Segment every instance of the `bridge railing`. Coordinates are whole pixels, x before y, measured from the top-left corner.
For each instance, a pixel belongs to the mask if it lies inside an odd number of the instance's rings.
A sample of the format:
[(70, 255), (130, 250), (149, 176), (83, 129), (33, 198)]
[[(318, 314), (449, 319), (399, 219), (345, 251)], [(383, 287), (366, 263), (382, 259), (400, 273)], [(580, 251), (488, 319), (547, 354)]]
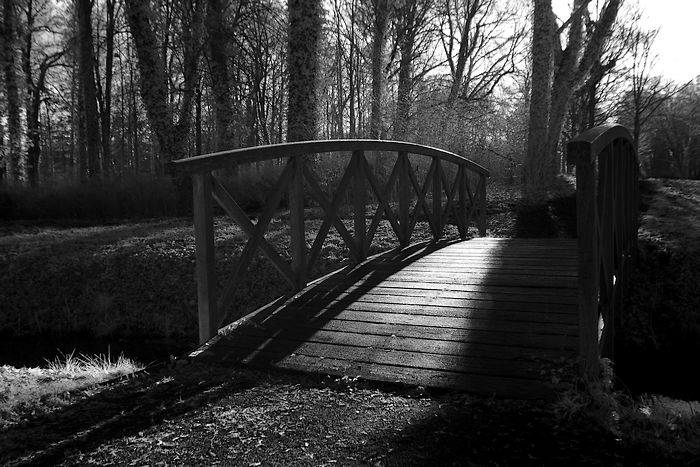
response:
[[(296, 292), (308, 285), (310, 275), (331, 226), (335, 227), (348, 249), (354, 264), (365, 260), (377, 229), (384, 218), (388, 220), (402, 246), (409, 245), (417, 220), (422, 217), (427, 220), (435, 240), (441, 238), (449, 216), (454, 216), (461, 237), (466, 238), (469, 225), (475, 221), (481, 236), (486, 233), (486, 178), (490, 175), (487, 169), (457, 154), (426, 146), (403, 142), (372, 140), (336, 140), (299, 142), (231, 150), (174, 161), (173, 165), (179, 173), (191, 175), (193, 182), (196, 265), (200, 342), (204, 343), (216, 334), (230, 305), (237, 285), (259, 250)], [(286, 164), (256, 223), (252, 222), (246, 213), (213, 172), (236, 164), (254, 163), (285, 158)], [(247, 236), (248, 240), (225, 287), (219, 292), (215, 269), (213, 207), (215, 201), (240, 227)], [(351, 156), (332, 197), (325, 194), (313, 165), (307, 160), (309, 155), (337, 156), (349, 152)], [(291, 236), (290, 262), (265, 238), (266, 231), (286, 191), (289, 197), (289, 220)], [(312, 244), (306, 245), (304, 204), (305, 194), (310, 196), (324, 212), (323, 222)], [(396, 153), (396, 160), (386, 182), (380, 182), (367, 160), (366, 152)], [(408, 154), (429, 158), (430, 164), (422, 183), (420, 173), (412, 167)], [(352, 227), (348, 230), (341, 217), (341, 206), (348, 197), (352, 200)], [(377, 206), (372, 216), (367, 215), (369, 192), (376, 198)], [(398, 203), (389, 202), (392, 193), (397, 193)], [(454, 174), (452, 184), (447, 173)], [(446, 165), (454, 166), (451, 172), (446, 169)]]
[(621, 125), (602, 125), (586, 131), (568, 143), (568, 163), (576, 164), (578, 253), (579, 273), (579, 351), (585, 374), (590, 377), (596, 377), (599, 356), (612, 357), (615, 329), (619, 328), (622, 315), (623, 293), (627, 286), (637, 250), (639, 179), (639, 166), (637, 156), (628, 130)]

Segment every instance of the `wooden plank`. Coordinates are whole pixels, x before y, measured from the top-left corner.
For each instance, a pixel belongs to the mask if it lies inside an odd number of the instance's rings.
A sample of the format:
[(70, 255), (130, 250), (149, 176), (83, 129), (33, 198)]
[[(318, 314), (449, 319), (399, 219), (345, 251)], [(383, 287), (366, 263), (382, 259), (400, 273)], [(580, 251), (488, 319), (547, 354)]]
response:
[(519, 287), (554, 288), (566, 288), (575, 289), (577, 285), (576, 276), (539, 276), (535, 274), (526, 274), (508, 273), (494, 274), (487, 272), (466, 272), (462, 274), (454, 274), (444, 273), (438, 270), (433, 270), (428, 273), (424, 271), (402, 270), (397, 272), (390, 272), (379, 275), (371, 273), (362, 278), (354, 278), (354, 283), (358, 285), (367, 282), (371, 283), (376, 282), (375, 277), (383, 277), (386, 283), (402, 282), (411, 283), (426, 283), (446, 285), (463, 285), (472, 284), (484, 286), (496, 285), (500, 286)]
[(446, 355), (378, 348), (281, 339), (277, 339), (269, 344), (250, 351), (251, 342), (243, 339), (234, 345), (240, 345), (242, 361), (246, 363), (253, 363), (257, 360), (262, 363), (268, 363), (278, 361), (290, 355), (303, 355), (315, 357), (347, 360), (351, 362), (402, 367), (409, 371), (413, 369), (427, 369), (452, 372), (460, 372), (484, 375), (504, 376), (528, 379), (541, 379), (540, 371), (546, 366), (542, 363), (524, 360), (490, 358), (485, 356), (475, 357), (467, 355)]
[[(358, 281), (350, 285), (341, 283), (343, 292), (353, 292), (386, 291), (386, 293), (396, 293), (401, 295), (402, 291), (417, 290), (431, 292), (436, 291), (450, 293), (455, 292), (527, 295), (533, 297), (540, 297), (544, 300), (553, 297), (562, 297), (575, 300), (575, 290), (567, 287), (549, 287), (507, 286), (484, 284), (478, 280), (470, 281), (466, 280), (461, 283), (444, 284), (439, 282), (418, 281), (414, 282), (393, 280), (389, 278), (378, 279), (373, 277), (371, 280)], [(326, 291), (337, 290), (338, 284), (324, 283), (318, 286), (318, 291)]]
[(442, 264), (439, 263), (427, 264), (423, 262), (416, 262), (397, 270), (395, 265), (378, 263), (373, 269), (378, 272), (408, 272), (420, 274), (431, 274), (436, 272), (440, 272), (445, 275), (480, 274), (489, 274), (538, 275), (545, 278), (549, 276), (564, 277), (578, 277), (576, 268), (570, 267), (524, 266), (518, 267), (507, 264), (495, 265), (491, 266), (484, 264), (456, 264), (452, 263)]
[(517, 322), (502, 320), (474, 318), (470, 316), (460, 317), (432, 316), (401, 313), (381, 313), (339, 308), (341, 309), (324, 309), (302, 314), (297, 312), (292, 319), (298, 322), (311, 323), (330, 319), (345, 321), (360, 321), (366, 323), (374, 323), (396, 325), (406, 325), (432, 327), (460, 329), (469, 329), (508, 333), (518, 333), (522, 332), (529, 333), (566, 335), (577, 336), (577, 325), (548, 322)]
[(399, 297), (425, 297), (438, 299), (446, 303), (451, 300), (487, 300), (501, 302), (507, 302), (539, 304), (544, 308), (557, 306), (561, 304), (576, 305), (575, 296), (516, 293), (517, 291), (507, 293), (481, 288), (474, 290), (438, 290), (391, 288), (379, 286), (360, 289), (351, 287), (342, 291), (323, 290), (319, 287), (315, 289), (313, 293), (308, 295), (307, 300), (325, 298), (353, 300), (362, 295), (386, 295), (394, 298)]
[(544, 259), (541, 255), (547, 255), (546, 259), (551, 262), (555, 262), (559, 260), (576, 259), (576, 251), (558, 251), (555, 249), (534, 251), (536, 250), (516, 249), (512, 248), (501, 250), (494, 248), (481, 251), (474, 250), (462, 251), (436, 251), (434, 258), (455, 258), (470, 257), (477, 258), (481, 257), (500, 258), (523, 258)]
[(511, 264), (507, 262), (499, 264), (472, 264), (468, 262), (452, 262), (444, 264), (438, 263), (429, 263), (421, 261), (400, 265), (379, 261), (373, 264), (371, 268), (366, 268), (361, 271), (353, 271), (348, 278), (348, 282), (367, 276), (390, 276), (394, 274), (398, 277), (405, 276), (418, 276), (431, 277), (436, 274), (448, 278), (458, 279), (462, 277), (486, 277), (494, 275), (506, 275), (527, 277), (532, 276), (547, 278), (549, 276), (574, 278), (578, 276), (574, 267), (554, 266), (549, 267), (535, 264)]
[[(383, 335), (319, 330), (302, 339), (288, 332), (280, 337), (288, 342), (288, 348), (303, 342), (332, 344), (340, 346), (381, 349), (383, 350), (456, 356), (467, 356), (472, 358), (505, 359), (521, 363), (537, 362), (541, 363), (575, 356), (575, 350), (543, 349), (526, 349), (502, 345), (484, 344), (470, 342), (426, 339), (393, 335), (387, 336)], [(274, 343), (277, 338), (271, 339), (266, 335), (261, 336), (242, 334), (227, 340), (221, 345), (230, 348), (238, 348), (243, 350), (252, 351)]]
[(198, 304), (199, 342), (203, 344), (216, 334), (219, 323), (219, 318), (216, 306), (216, 299), (217, 291), (214, 250), (212, 179), (211, 173), (198, 173), (193, 176), (193, 205), (196, 255), (196, 273)]
[[(367, 306), (375, 303), (377, 307), (388, 306), (398, 309), (425, 308), (443, 308), (461, 310), (504, 311), (545, 313), (548, 317), (554, 314), (563, 314), (569, 316), (577, 315), (577, 304), (573, 302), (564, 304), (560, 303), (553, 304), (547, 303), (489, 300), (480, 300), (450, 299), (438, 295), (428, 296), (404, 296), (373, 294), (366, 294), (343, 301), (348, 307), (359, 306)], [(344, 298), (334, 299), (330, 298), (317, 306), (329, 306), (333, 303), (342, 301)], [(293, 307), (306, 306), (315, 306), (309, 298), (309, 301), (289, 304)]]
[(518, 242), (497, 242), (480, 246), (476, 253), (462, 243), (410, 248), (388, 252), (306, 289), (286, 306), (242, 324), (223, 339), (221, 344), (232, 358), (239, 358), (247, 364), (335, 374), (356, 375), (382, 381), (398, 378), (400, 382), (455, 389), (464, 388), (473, 392), (492, 391), (504, 396), (512, 389), (513, 395), (544, 394), (552, 390), (552, 385), (545, 381), (548, 370), (575, 356), (578, 342), (575, 266), (566, 264), (577, 251), (560, 250), (562, 258), (550, 258), (544, 243), (529, 251), (525, 248), (526, 256), (494, 257), (494, 250), (517, 250)]
[[(404, 304), (400, 305), (393, 303), (385, 303), (374, 301), (355, 301), (350, 303), (334, 300), (324, 306), (325, 311), (340, 306), (347, 310), (364, 311), (378, 313), (394, 313), (440, 317), (469, 318), (485, 320), (502, 321), (557, 323), (573, 325), (577, 324), (575, 311), (572, 307), (569, 312), (561, 313), (536, 311), (517, 309), (511, 310), (498, 308), (494, 309), (487, 309), (479, 307), (455, 307), (449, 306)], [(306, 309), (308, 305), (297, 305), (293, 303), (288, 308), (292, 313), (298, 310)], [(515, 304), (514, 308), (519, 306)]]
[(276, 366), (292, 370), (339, 375), (356, 376), (371, 380), (422, 386), (439, 387), (465, 391), (479, 394), (509, 396), (521, 398), (542, 398), (551, 396), (556, 386), (539, 381), (514, 378), (478, 375), (423, 369), (411, 369), (409, 372), (406, 368), (387, 365), (357, 363), (344, 360), (296, 355), (291, 355), (278, 362)]
[[(379, 323), (353, 322), (332, 319), (324, 321), (321, 327), (320, 322), (313, 324), (295, 322), (276, 316), (254, 326), (246, 326), (240, 330), (240, 335), (260, 336), (268, 338), (281, 335), (304, 335), (308, 337), (322, 331), (349, 332), (359, 334), (409, 337), (430, 340), (468, 342), (531, 349), (549, 349), (572, 350), (576, 349), (576, 337), (557, 334), (511, 333), (505, 333), (486, 330), (393, 324)], [(285, 329), (280, 328), (280, 323), (285, 325)]]

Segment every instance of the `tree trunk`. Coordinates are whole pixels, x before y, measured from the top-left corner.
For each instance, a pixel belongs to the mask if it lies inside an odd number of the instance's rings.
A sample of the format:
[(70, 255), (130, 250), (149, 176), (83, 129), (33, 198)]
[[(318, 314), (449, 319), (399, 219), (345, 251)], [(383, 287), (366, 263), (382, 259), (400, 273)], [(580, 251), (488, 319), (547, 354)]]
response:
[(588, 0), (575, 0), (571, 19), (568, 26), (569, 30), (567, 46), (565, 50), (561, 50), (558, 39), (559, 32), (553, 15), (551, 0), (534, 0), (533, 24), (531, 96), (528, 135), (528, 150), (524, 166), (524, 178), (528, 190), (534, 190), (551, 184), (559, 169), (558, 158), (558, 145), (573, 93), (586, 82), (594, 65), (600, 58), (605, 41), (615, 20), (621, 0), (608, 0), (584, 49), (583, 42), (582, 19)]
[(39, 116), (40, 106), (40, 91), (38, 86), (32, 86), (27, 92), (27, 105), (26, 114), (27, 134), (29, 142), (29, 146), (27, 152), (27, 177), (30, 185), (33, 187), (37, 186), (39, 182), (39, 166), (41, 154), (41, 145)]
[(85, 145), (87, 153), (87, 176), (91, 179), (100, 178), (100, 145), (99, 116), (97, 104), (97, 94), (94, 70), (95, 59), (93, 45), (91, 17), (93, 4), (92, 0), (78, 0), (76, 4), (78, 25), (78, 64), (83, 102), (83, 119), (85, 126)]
[[(447, 102), (448, 107), (452, 107), (456, 101), (458, 97), (462, 87), (467, 59), (471, 48), (474, 46), (470, 44), (470, 33), (472, 25), (472, 21), (481, 6), (481, 0), (473, 0), (467, 3), (467, 8), (465, 21), (461, 33), (461, 37), (456, 66), (454, 72), (453, 80)], [(475, 34), (479, 33), (478, 27)]]
[(317, 92), (318, 60), (322, 23), (322, 6), (320, 0), (290, 0), (288, 4), (289, 18), (288, 51), (288, 65), (289, 87), (287, 121), (287, 141), (315, 140), (317, 132)]
[[(168, 159), (176, 159), (186, 156), (185, 148), (175, 144), (175, 129), (172, 118), (172, 114), (167, 101), (168, 92), (166, 87), (165, 64), (162, 57), (159, 53), (160, 48), (151, 23), (153, 15), (148, 2), (137, 0), (126, 0), (126, 13), (136, 50), (140, 75), (139, 90), (145, 106), (151, 128), (156, 135), (161, 155)], [(134, 141), (135, 146), (139, 143)]]
[(103, 105), (101, 109), (101, 133), (103, 161), (106, 170), (112, 165), (111, 142), (111, 115), (113, 68), (114, 48), (115, 22), (115, 7), (118, 0), (106, 0), (107, 18), (105, 44), (106, 49), (105, 66), (105, 82), (103, 90)]
[(230, 80), (228, 62), (227, 45), (229, 41), (225, 22), (224, 9), (224, 4), (222, 0), (209, 0), (207, 15), (208, 46), (210, 61), (211, 83), (214, 110), (215, 130), (215, 135), (214, 147), (217, 151), (230, 149), (234, 148), (233, 112), (234, 108), (230, 86)]
[(556, 175), (556, 166), (551, 155), (547, 154), (547, 132), (549, 120), (551, 97), (551, 83), (554, 65), (554, 40), (552, 28), (553, 19), (551, 0), (535, 0), (533, 18), (532, 57), (532, 64), (527, 155), (524, 166), (524, 183), (529, 186), (538, 186), (546, 183)]
[(6, 180), (11, 184), (21, 181), (20, 164), (22, 149), (21, 109), (18, 82), (16, 70), (16, 38), (15, 29), (16, 25), (15, 0), (3, 0), (3, 36), (2, 49), (3, 67), (7, 104), (8, 150), (5, 157)]
[(400, 60), (399, 64), (397, 98), (394, 138), (398, 140), (405, 140), (408, 136), (408, 128), (410, 116), (410, 110), (412, 98), (413, 76), (413, 56), (416, 32), (415, 33), (416, 13), (416, 3), (408, 2), (402, 9), (401, 14), (401, 23), (400, 27), (402, 31), (399, 37)]

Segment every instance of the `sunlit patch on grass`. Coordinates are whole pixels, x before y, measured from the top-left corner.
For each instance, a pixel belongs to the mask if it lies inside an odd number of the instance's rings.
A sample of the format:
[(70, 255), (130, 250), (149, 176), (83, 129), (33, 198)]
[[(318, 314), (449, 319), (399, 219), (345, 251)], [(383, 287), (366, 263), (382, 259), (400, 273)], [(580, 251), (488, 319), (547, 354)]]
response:
[(33, 416), (54, 410), (70, 404), (72, 400), (89, 391), (96, 385), (120, 376), (131, 374), (144, 368), (141, 364), (121, 355), (115, 361), (109, 354), (91, 356), (72, 353), (58, 357), (48, 362), (45, 368), (18, 368), (7, 365), (0, 366), (0, 428), (16, 424)]

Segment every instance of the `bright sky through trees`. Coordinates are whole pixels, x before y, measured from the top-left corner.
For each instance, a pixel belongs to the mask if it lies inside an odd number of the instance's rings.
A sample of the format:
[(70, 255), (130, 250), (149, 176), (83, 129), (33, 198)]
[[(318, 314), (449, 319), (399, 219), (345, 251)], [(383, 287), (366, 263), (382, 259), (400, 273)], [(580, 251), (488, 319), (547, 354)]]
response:
[(648, 28), (660, 28), (654, 47), (658, 57), (656, 72), (678, 82), (686, 82), (700, 75), (700, 59), (696, 49), (700, 46), (700, 28), (698, 28), (698, 19), (700, 15), (700, 0), (640, 0), (640, 4), (644, 9), (643, 21)]
[[(659, 28), (659, 32), (653, 47), (658, 57), (653, 72), (680, 83), (684, 83), (700, 75), (700, 60), (696, 51), (700, 44), (700, 30), (697, 21), (700, 16), (700, 0), (636, 0), (642, 10), (642, 26), (649, 30)], [(571, 0), (553, 0), (554, 13), (563, 21), (567, 18), (571, 11)], [(635, 0), (628, 0), (630, 6)], [(596, 4), (594, 0), (590, 4)]]

